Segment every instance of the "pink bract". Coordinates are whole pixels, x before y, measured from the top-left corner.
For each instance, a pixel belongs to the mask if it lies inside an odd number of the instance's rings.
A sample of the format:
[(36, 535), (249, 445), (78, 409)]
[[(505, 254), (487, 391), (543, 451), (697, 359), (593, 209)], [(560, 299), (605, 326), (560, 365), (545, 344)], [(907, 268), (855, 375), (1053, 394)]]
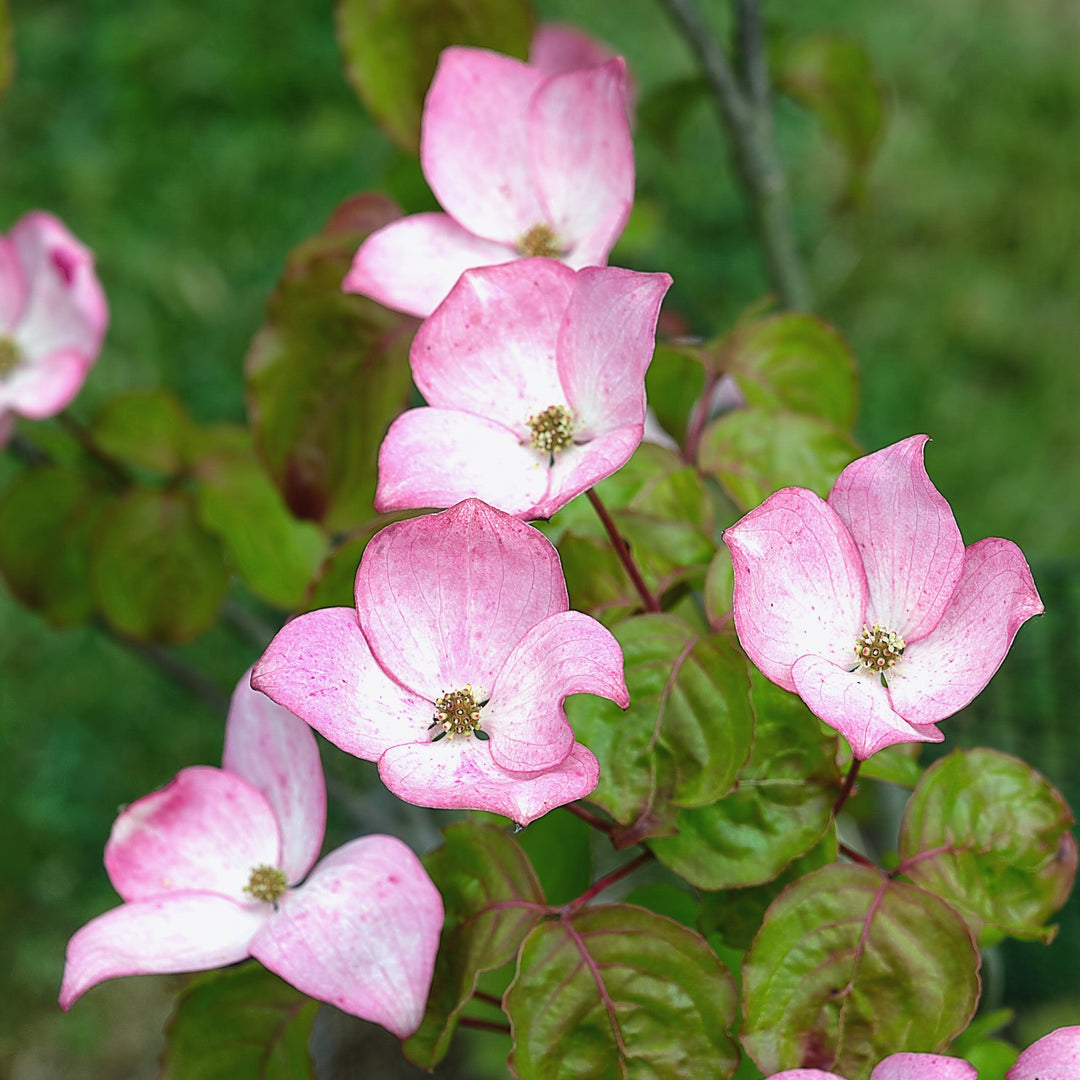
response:
[[(621, 647), (600, 623), (569, 608), (558, 554), (548, 540), (531, 527), (474, 499), (443, 512), (390, 525), (369, 541), (356, 576), (356, 609), (327, 608), (297, 617), (280, 631), (254, 669), (252, 685), (302, 718), (346, 752), (376, 762), (386, 787), (404, 800), (428, 807), (488, 809), (524, 825), (555, 807), (590, 794), (599, 778), (597, 759), (575, 739), (561, 704), (569, 693), (595, 693), (627, 706)], [(453, 729), (453, 709), (465, 709), (459, 729)]]
[(653, 355), (658, 312), (671, 277), (600, 266), (575, 271), (552, 259), (526, 259), (510, 264), (467, 271), (413, 339), (410, 357), (414, 378), (429, 407), (408, 410), (392, 424), (380, 450), (377, 510), (448, 506), (473, 496), (520, 518), (549, 517), (569, 500), (624, 465), (642, 440), (646, 415), (645, 373)]
[(922, 461), (926, 435), (918, 435), (855, 461), (842, 472), (826, 502), (807, 489), (789, 488), (777, 492), (724, 533), (735, 568), (734, 617), (739, 637), (750, 658), (770, 680), (800, 695), (813, 712), (845, 737), (860, 760), (893, 743), (944, 739), (935, 724), (967, 705), (986, 685), (1003, 660), (1020, 625), (1044, 610), (1025, 559), (1014, 543), (992, 537), (965, 548), (949, 505), (929, 480)]
[(19, 219), (7, 237), (0, 236), (0, 445), (9, 437), (14, 413), (34, 420), (49, 417), (63, 410), (76, 395), (99, 352), (108, 318), (105, 297), (95, 274), (93, 256), (53, 215), (36, 210)]
[[(128, 806), (118, 817), (105, 850), (105, 868), (124, 903), (86, 924), (70, 940), (60, 998), (64, 1010), (99, 981), (123, 975), (195, 971), (230, 964), (251, 956), (307, 994), (379, 1024), (404, 1039), (420, 1026), (444, 917), (440, 895), (413, 852), (393, 836), (371, 835), (349, 842), (312, 867), (322, 845), (326, 810), (325, 786), (315, 738), (304, 723), (250, 688), (246, 674), (234, 693), (227, 723), (224, 768), (186, 768), (168, 785)], [(275, 898), (258, 898), (255, 871), (270, 875)]]
[(347, 291), (363, 293), (392, 308), (423, 317), (432, 312), (467, 268), (507, 262), (525, 255), (554, 255), (573, 267), (603, 265), (627, 221), (633, 200), (634, 166), (632, 142), (626, 114), (626, 69), (621, 59), (552, 74), (512, 58), (480, 49), (453, 47), (443, 51), (424, 106), (420, 154), (424, 175), (446, 213), (425, 213), (401, 219), (372, 234), (362, 245), (342, 286)]
[(1038, 1040), (1021, 1053), (1006, 1075), (1006, 1080), (1076, 1080), (1080, 1075), (1080, 1026), (1071, 1026), (1058, 1029)]
[[(882, 1060), (871, 1073), (870, 1080), (977, 1080), (977, 1070), (965, 1060), (953, 1057), (926, 1053), (896, 1053)], [(794, 1069), (771, 1075), (767, 1080), (846, 1080), (838, 1074), (815, 1069)]]

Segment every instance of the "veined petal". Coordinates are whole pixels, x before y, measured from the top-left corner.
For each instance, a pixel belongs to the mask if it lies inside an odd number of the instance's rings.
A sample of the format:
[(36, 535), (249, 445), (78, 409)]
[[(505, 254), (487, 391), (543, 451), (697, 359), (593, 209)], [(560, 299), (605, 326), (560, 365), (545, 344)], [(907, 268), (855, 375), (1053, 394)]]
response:
[(431, 314), (446, 296), (466, 269), (503, 263), (518, 258), (518, 252), (508, 245), (483, 239), (466, 230), (445, 213), (422, 213), (395, 221), (373, 233), (363, 242), (343, 283), (343, 290), (369, 296), (385, 306), (424, 318)]
[(1007, 539), (987, 538), (966, 549), (961, 577), (935, 630), (928, 636), (908, 646), (896, 668), (887, 676), (892, 707), (913, 724), (935, 723), (962, 709), (981, 692), (1003, 661), (1021, 624), (1044, 609), (1021, 549)]
[(977, 1080), (977, 1070), (965, 1060), (949, 1056), (925, 1053), (897, 1053), (886, 1058), (875, 1067), (869, 1080)]
[(476, 48), (452, 47), (443, 50), (425, 102), (422, 122), (420, 158), (425, 177), (443, 208), (466, 229), (484, 238), (514, 245), (531, 227), (545, 220), (530, 166), (528, 112), (531, 99), (546, 78), (541, 72), (514, 58)]
[(496, 679), (489, 703), (482, 714), (482, 724), (489, 734), (492, 759), (501, 768), (522, 773), (550, 769), (565, 760), (574, 745), (574, 735), (562, 706), (566, 695), (585, 692), (605, 697), (625, 708), (630, 704), (624, 678), (622, 649), (611, 633), (595, 619), (573, 610), (551, 616), (532, 628), (513, 650)]
[(379, 763), (380, 776), (388, 788), (401, 799), (424, 807), (485, 810), (503, 815), (524, 826), (556, 807), (586, 796), (594, 790), (599, 778), (599, 766), (591, 752), (580, 743), (574, 743), (569, 755), (557, 767), (538, 773), (516, 773), (501, 769), (492, 760), (490, 745), (471, 737), (395, 747), (384, 754)]
[(587, 442), (569, 447), (556, 456), (554, 463), (548, 471), (547, 491), (525, 516), (529, 518), (548, 518), (573, 498), (616, 471), (629, 460), (642, 440), (644, 424), (631, 424), (607, 432)]
[(723, 533), (734, 563), (734, 617), (739, 639), (753, 662), (770, 679), (790, 691), (796, 688), (790, 669), (799, 657), (809, 654), (840, 664), (852, 662), (855, 641), (863, 622), (867, 593), (865, 576), (853, 540), (837, 514), (815, 494), (803, 488), (788, 488), (777, 492)]
[(69, 941), (59, 1003), (65, 1011), (89, 988), (108, 979), (128, 975), (200, 971), (234, 963), (247, 957), (249, 943), (271, 913), (270, 904), (241, 904), (223, 896), (205, 892), (181, 892), (127, 903), (102, 914), (81, 928)]
[(197, 766), (182, 770), (171, 783), (124, 808), (114, 824), (104, 854), (105, 868), (116, 890), (126, 900), (140, 900), (173, 892), (208, 891), (243, 903), (251, 870), (259, 865), (280, 866), (281, 834), (274, 813), (265, 796), (240, 776), (211, 767)]
[(903, 637), (909, 645), (928, 635), (939, 622), (962, 573), (964, 545), (949, 504), (931, 483), (923, 464), (923, 450), (929, 436), (917, 435), (852, 462), (840, 475), (827, 500), (849, 529), (864, 564), (869, 590), (866, 621), (880, 623)]
[(444, 916), (441, 896), (412, 850), (392, 836), (372, 835), (352, 841), (323, 858), (306, 883), (288, 896), (252, 942), (251, 953), (263, 964), (305, 993), (354, 1015), (379, 1024), (403, 1039), (419, 1028), (431, 981)]
[(568, 404), (557, 370), (556, 354), (559, 332), (575, 286), (575, 272), (553, 259), (522, 259), (506, 265), (470, 270), (463, 274), (444, 302), (418, 330), (409, 354), (415, 382), (429, 405), (466, 411), (499, 423), (527, 439), (529, 431), (525, 423), (530, 416), (550, 406)]
[(20, 319), (27, 296), (27, 286), (14, 244), (7, 238), (0, 236), (0, 335), (8, 335)]
[(290, 621), (280, 630), (254, 668), (250, 685), (305, 721), (336, 745), (354, 756), (375, 761), (388, 747), (420, 738), (433, 718), (432, 699), (423, 700), (389, 677), (374, 659), (352, 608), (329, 608), (306, 613)]
[(629, 424), (643, 424), (645, 415), (645, 375), (655, 348), (655, 329), (662, 300), (672, 281), (668, 274), (648, 274), (608, 267), (589, 267), (578, 272), (572, 297), (558, 335), (558, 376), (583, 434), (593, 437)]
[(856, 758), (863, 760), (887, 746), (903, 742), (942, 742), (944, 737), (931, 725), (913, 726), (891, 709), (887, 693), (875, 673), (859, 671), (852, 672), (820, 657), (807, 655), (796, 661), (791, 670), (796, 691), (813, 713), (847, 739)]
[(502, 425), (472, 413), (442, 408), (417, 408), (406, 411), (393, 422), (380, 448), (378, 483), (374, 504), (376, 511), (431, 507), (446, 508), (466, 498), (478, 498), (516, 517), (524, 514), (543, 496), (548, 484), (548, 468), (536, 451), (522, 445), (517, 435)]
[(563, 243), (572, 248), (602, 228), (610, 248), (622, 230), (613, 231), (612, 213), (619, 212), (623, 228), (633, 202), (635, 181), (633, 148), (626, 108), (627, 78), (625, 61), (617, 57), (600, 65), (552, 75), (537, 91), (528, 109), (529, 148), (535, 181), (547, 221)]
[(42, 419), (62, 411), (77, 394), (85, 380), (92, 358), (85, 354), (71, 350), (60, 350), (39, 358), (27, 358), (26, 362), (13, 372), (9, 378), (0, 382), (0, 408), (8, 408), (32, 419)]
[(1006, 1075), (1006, 1080), (1072, 1080), (1080, 1074), (1080, 1025), (1060, 1028), (1039, 1039), (1021, 1053)]
[(375, 535), (366, 548), (356, 577), (356, 596), (361, 626), (374, 655), (386, 672), (429, 701), (470, 684), (489, 693), (507, 657), (529, 629), (548, 616), (568, 609), (565, 582), (556, 550), (540, 532), (476, 499), (468, 499), (441, 513), (395, 523)]
[(299, 882), (315, 862), (322, 847), (326, 818), (326, 788), (317, 742), (309, 726), (302, 720), (263, 694), (250, 688), (250, 670), (245, 672), (233, 693), (226, 727), (222, 768), (239, 776), (263, 793), (274, 811), (282, 836), (281, 868), (285, 871), (289, 883)]

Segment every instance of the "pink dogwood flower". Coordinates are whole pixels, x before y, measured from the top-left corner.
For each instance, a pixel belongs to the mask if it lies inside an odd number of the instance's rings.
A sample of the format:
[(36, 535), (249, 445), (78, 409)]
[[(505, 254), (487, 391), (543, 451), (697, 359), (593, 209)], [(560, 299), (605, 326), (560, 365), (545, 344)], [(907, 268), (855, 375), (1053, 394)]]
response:
[(1076, 1080), (1080, 1075), (1080, 1025), (1060, 1028), (1038, 1040), (1021, 1053), (1006, 1075), (1006, 1080)]
[(594, 267), (576, 271), (554, 260), (537, 258), (467, 271), (413, 339), (410, 356), (414, 379), (429, 406), (406, 411), (394, 421), (381, 447), (375, 506), (381, 511), (406, 508), (445, 507), (472, 496), (522, 518), (546, 517), (625, 463), (642, 440), (646, 413), (645, 374), (654, 350), (655, 328), (661, 302), (672, 280), (667, 274), (644, 274), (622, 269)]
[(724, 533), (735, 569), (734, 616), (738, 636), (751, 659), (768, 678), (800, 696), (817, 716), (845, 736), (858, 760), (899, 741), (943, 741), (937, 723), (967, 705), (986, 685), (1003, 660), (1020, 625), (1044, 609), (1020, 548), (1004, 539), (989, 538), (965, 548), (950, 507), (929, 480), (922, 461), (926, 435), (918, 435), (857, 460), (842, 472), (826, 501), (801, 487), (779, 490)]
[(415, 1031), (422, 1020), (443, 921), (441, 896), (411, 850), (393, 836), (370, 835), (349, 842), (313, 866), (323, 842), (326, 812), (325, 786), (315, 738), (304, 723), (250, 688), (246, 674), (234, 694), (227, 724), (223, 768), (184, 768), (170, 784), (130, 805), (118, 816), (105, 851), (106, 872), (125, 902), (88, 923), (69, 942), (60, 1000), (64, 1010), (97, 982), (123, 975), (197, 971), (230, 964), (250, 956), (307, 994), (383, 1026), (402, 1039)]
[(93, 256), (53, 215), (36, 210), (19, 219), (7, 237), (0, 236), (0, 445), (11, 435), (14, 413), (32, 419), (44, 419), (63, 410), (78, 392), (99, 351), (108, 319), (106, 301), (94, 270)]
[(423, 213), (403, 218), (372, 234), (360, 247), (343, 289), (364, 294), (387, 306), (421, 317), (431, 314), (465, 269), (502, 263), (524, 256), (555, 256), (573, 267), (602, 265), (626, 224), (634, 198), (634, 164), (632, 143), (626, 112), (626, 69), (622, 59), (553, 74), (509, 57), (479, 49), (452, 46), (443, 52), (425, 102), (419, 158), (428, 183), (446, 213)]
[(535, 529), (474, 499), (443, 512), (392, 524), (377, 534), (366, 548), (356, 576), (356, 609), (330, 608), (304, 614), (284, 626), (255, 667), (251, 684), (302, 718), (346, 752), (377, 763), (382, 782), (398, 797), (421, 806), (491, 810), (524, 825), (555, 807), (591, 793), (599, 777), (598, 761), (576, 741), (561, 704), (569, 693), (594, 693), (628, 706), (621, 649), (611, 634), (592, 618), (571, 610), (556, 549)]
[[(923, 1053), (896, 1053), (882, 1060), (872, 1071), (870, 1080), (977, 1080), (977, 1070), (965, 1060), (943, 1055)], [(771, 1075), (767, 1080), (846, 1080), (840, 1074), (814, 1069), (793, 1069)]]

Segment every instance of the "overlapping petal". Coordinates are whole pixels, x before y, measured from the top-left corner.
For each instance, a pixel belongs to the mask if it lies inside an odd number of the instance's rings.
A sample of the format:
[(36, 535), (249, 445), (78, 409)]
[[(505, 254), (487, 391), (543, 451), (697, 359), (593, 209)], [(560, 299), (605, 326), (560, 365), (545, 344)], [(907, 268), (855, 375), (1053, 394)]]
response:
[(126, 901), (140, 900), (173, 892), (194, 891), (213, 892), (243, 903), (251, 869), (261, 864), (280, 866), (281, 835), (274, 813), (265, 796), (240, 777), (212, 767), (196, 766), (182, 770), (171, 783), (128, 806), (117, 818), (105, 850), (105, 867), (116, 890)]
[(870, 1080), (977, 1080), (977, 1070), (968, 1062), (959, 1058), (937, 1054), (904, 1052), (891, 1055), (876, 1066), (871, 1075)]
[(644, 429), (642, 424), (631, 424), (611, 430), (583, 445), (574, 445), (561, 452), (548, 471), (548, 481), (546, 493), (524, 516), (530, 518), (548, 518), (573, 498), (615, 472), (627, 462), (641, 443)]
[(603, 63), (612, 57), (610, 50), (600, 42), (590, 37), (572, 24), (550, 23), (539, 26), (534, 33), (530, 48), (529, 65), (549, 74), (573, 70)]
[(331, 607), (304, 614), (284, 625), (253, 669), (251, 686), (301, 718), (349, 754), (375, 761), (388, 747), (420, 737), (432, 720), (431, 698), (424, 700), (389, 677), (373, 657), (353, 609)]
[(1006, 1075), (1006, 1080), (1073, 1080), (1080, 1075), (1080, 1026), (1061, 1027), (1038, 1040), (1022, 1052)]
[(841, 473), (827, 500), (849, 529), (864, 565), (869, 588), (868, 621), (878, 622), (902, 636), (909, 645), (931, 633), (937, 625), (961, 576), (965, 548), (949, 504), (930, 481), (922, 461), (927, 435), (916, 435), (853, 462)]
[(413, 852), (395, 837), (375, 835), (354, 840), (325, 857), (302, 887), (287, 896), (272, 919), (268, 920), (251, 943), (251, 955), (304, 992), (362, 1018), (381, 1024), (401, 1039), (413, 1033), (421, 1023), (443, 922), (442, 898)]
[(249, 943), (271, 913), (269, 905), (242, 904), (211, 892), (181, 892), (125, 903), (88, 922), (69, 941), (59, 1003), (66, 1011), (86, 990), (105, 980), (126, 975), (199, 971), (234, 963), (247, 957)]
[(65, 408), (74, 399), (82, 385), (93, 357), (71, 349), (62, 349), (50, 353), (39, 359), (29, 359), (0, 384), (0, 408), (9, 408), (31, 419), (40, 419), (54, 415)]

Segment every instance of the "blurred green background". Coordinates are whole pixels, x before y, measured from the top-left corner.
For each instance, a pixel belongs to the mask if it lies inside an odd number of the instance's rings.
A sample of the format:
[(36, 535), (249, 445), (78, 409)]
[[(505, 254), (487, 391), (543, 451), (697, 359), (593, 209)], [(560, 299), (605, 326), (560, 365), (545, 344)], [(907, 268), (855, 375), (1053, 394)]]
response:
[[(1080, 686), (1080, 422), (1080, 64), (1080, 7), (1072, 0), (817, 0), (770, 0), (770, 32), (779, 40), (822, 29), (852, 35), (866, 45), (885, 93), (887, 125), (860, 204), (843, 208), (844, 159), (813, 117), (787, 99), (777, 103), (778, 135), (791, 180), (796, 226), (819, 310), (849, 337), (862, 364), (861, 440), (871, 450), (921, 430), (934, 437), (927, 463), (969, 542), (990, 534), (1012, 537), (1028, 555), (1049, 613), (1025, 629), (989, 691), (946, 727), (948, 745), (991, 745), (1017, 753), (1040, 768), (1080, 807), (1080, 757), (1074, 733)], [(244, 419), (242, 358), (288, 249), (317, 230), (338, 201), (362, 189), (388, 190), (409, 211), (432, 205), (416, 164), (378, 132), (343, 77), (329, 3), (299, 4), (283, 0), (12, 0), (17, 72), (0, 106), (0, 230), (32, 207), (52, 209), (95, 251), (113, 315), (105, 349), (73, 411), (84, 418), (119, 390), (171, 385), (200, 420)], [(81, 923), (116, 902), (101, 865), (101, 851), (118, 806), (165, 782), (186, 764), (219, 760), (223, 712), (182, 690), (139, 657), (89, 628), (56, 633), (0, 591), (0, 1001), (0, 1078), (153, 1076), (174, 980), (148, 978), (107, 983), (64, 1017), (55, 1006), (66, 939)], [(638, 213), (613, 262), (674, 274), (670, 303), (702, 335), (720, 331), (768, 288), (713, 110), (698, 100), (687, 105), (673, 151), (638, 133)], [(1080, 1015), (1080, 903), (1064, 910), (1055, 946), (1008, 944), (993, 961), (989, 993), (1023, 1012), (1013, 1036), (1019, 1045)], [(693, 72), (692, 59), (655, 0), (536, 0), (541, 17), (576, 22), (626, 55), (644, 99), (658, 86)], [(181, 652), (226, 691), (258, 652), (242, 634), (220, 628)], [(722, 32), (727, 4), (702, 4)], [(0, 456), (0, 486), (9, 483), (19, 466)]]

